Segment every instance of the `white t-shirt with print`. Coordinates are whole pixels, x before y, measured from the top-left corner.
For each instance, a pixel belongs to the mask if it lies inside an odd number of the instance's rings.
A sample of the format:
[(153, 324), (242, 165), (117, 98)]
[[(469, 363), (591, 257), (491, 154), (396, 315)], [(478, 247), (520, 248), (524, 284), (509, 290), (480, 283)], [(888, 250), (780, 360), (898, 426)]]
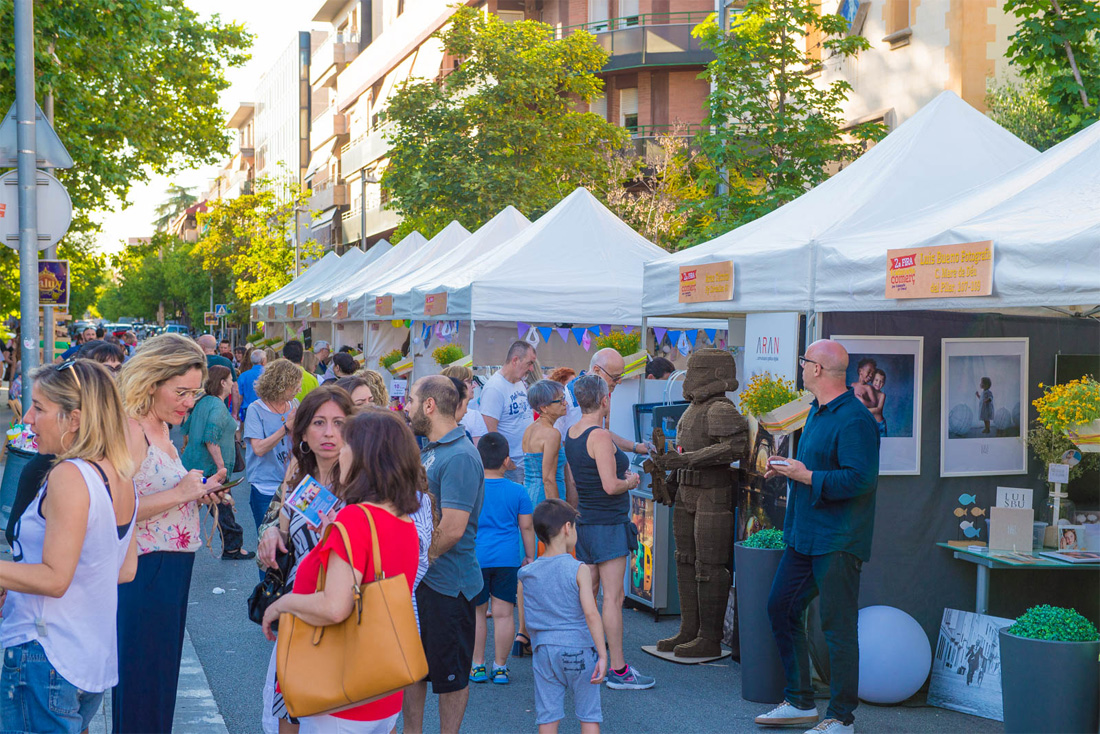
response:
[(469, 407), (459, 424), (470, 434), (472, 438), (477, 439), (489, 432), (481, 411)]
[(498, 423), (497, 431), (504, 435), (509, 442), (510, 456), (517, 465), (522, 465), (522, 438), (525, 431), (533, 422), (533, 412), (528, 402), (526, 384), (521, 380), (511, 384), (499, 370), (487, 382), (481, 391), (480, 402), (481, 414), (485, 417), (496, 419)]

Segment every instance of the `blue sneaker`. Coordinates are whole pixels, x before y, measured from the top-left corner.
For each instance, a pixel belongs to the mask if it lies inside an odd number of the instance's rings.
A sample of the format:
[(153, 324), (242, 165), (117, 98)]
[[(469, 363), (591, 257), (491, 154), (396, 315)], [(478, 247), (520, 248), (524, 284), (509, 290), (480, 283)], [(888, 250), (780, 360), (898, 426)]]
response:
[(628, 665), (624, 673), (618, 674), (613, 670), (609, 670), (607, 676), (607, 686), (612, 689), (623, 690), (642, 690), (652, 688), (655, 684), (655, 678), (643, 675), (631, 666)]
[(470, 682), (483, 683), (488, 681), (488, 677), (485, 665), (478, 665), (472, 667), (470, 675)]
[(493, 668), (491, 680), (493, 684), (509, 684), (510, 680), (508, 675), (508, 671), (507, 667), (498, 667), (494, 666)]

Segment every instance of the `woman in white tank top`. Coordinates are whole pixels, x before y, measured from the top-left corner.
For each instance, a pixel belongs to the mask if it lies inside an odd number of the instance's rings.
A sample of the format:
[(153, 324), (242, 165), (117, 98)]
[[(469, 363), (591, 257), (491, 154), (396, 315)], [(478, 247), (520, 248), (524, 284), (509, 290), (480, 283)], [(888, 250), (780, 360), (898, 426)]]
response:
[(0, 562), (0, 600), (4, 622), (0, 629), (0, 647), (5, 648), (0, 684), (0, 731), (80, 732), (88, 727), (106, 691), (117, 682), (116, 628), (117, 584), (132, 579), (138, 564), (133, 530), (138, 500), (130, 477), (134, 466), (126, 444), (125, 418), (117, 389), (107, 369), (91, 360), (72, 360), (40, 368), (33, 374), (32, 405), (24, 418), (37, 435), (40, 452), (57, 454), (57, 461), (18, 524), (11, 562)]

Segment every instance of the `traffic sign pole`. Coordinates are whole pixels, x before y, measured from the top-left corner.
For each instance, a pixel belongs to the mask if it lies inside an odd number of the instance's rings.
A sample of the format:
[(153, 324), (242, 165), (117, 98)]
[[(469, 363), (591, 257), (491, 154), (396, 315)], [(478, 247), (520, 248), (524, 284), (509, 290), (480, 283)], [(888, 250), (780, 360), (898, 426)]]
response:
[(37, 188), (35, 117), (36, 110), (35, 91), (33, 16), (33, 0), (14, 0), (14, 15), (18, 177), (21, 333), (22, 345), (22, 408), (24, 412), (30, 408), (31, 400), (32, 373), (39, 363), (38, 285)]

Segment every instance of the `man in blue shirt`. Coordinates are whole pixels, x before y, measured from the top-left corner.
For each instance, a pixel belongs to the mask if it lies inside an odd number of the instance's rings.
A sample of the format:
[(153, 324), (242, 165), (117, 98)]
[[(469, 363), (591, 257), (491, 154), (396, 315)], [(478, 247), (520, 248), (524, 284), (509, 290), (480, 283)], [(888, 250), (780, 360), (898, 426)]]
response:
[(798, 446), (797, 459), (773, 458), (766, 477), (781, 475), (788, 478), (788, 504), (783, 532), (787, 546), (774, 580), (767, 608), (783, 664), (786, 678), (785, 702), (768, 713), (755, 718), (757, 725), (780, 726), (817, 723), (818, 719), (811, 683), (804, 610), (820, 594), (822, 627), (827, 641), (830, 665), (830, 703), (824, 719), (812, 734), (851, 734), (858, 698), (859, 656), (857, 631), (859, 579), (862, 563), (870, 559), (879, 463), (879, 433), (873, 416), (844, 383), (849, 356), (842, 346), (828, 339), (813, 342), (800, 361), (804, 385), (815, 397)]
[(258, 397), (255, 391), (255, 385), (256, 381), (262, 373), (266, 364), (266, 352), (262, 349), (253, 349), (250, 359), (252, 365), (250, 369), (242, 372), (238, 379), (238, 386), (241, 398), (239, 415), (240, 421), (244, 420), (247, 409)]

